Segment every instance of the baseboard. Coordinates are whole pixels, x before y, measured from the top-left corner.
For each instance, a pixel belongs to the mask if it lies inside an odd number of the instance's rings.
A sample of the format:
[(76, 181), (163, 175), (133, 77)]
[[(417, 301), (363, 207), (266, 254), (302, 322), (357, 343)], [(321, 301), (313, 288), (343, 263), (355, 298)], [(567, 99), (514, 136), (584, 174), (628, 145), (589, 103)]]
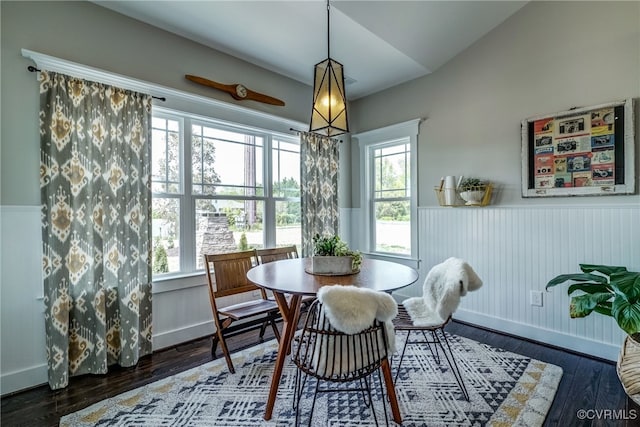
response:
[(215, 332), (215, 328), (213, 320), (205, 322), (199, 323), (157, 334), (153, 336), (153, 350), (154, 352), (162, 349), (193, 340), (206, 336), (211, 335)]
[[(16, 392), (23, 391), (46, 384), (48, 376), (48, 369), (46, 364), (41, 364), (26, 369), (0, 375), (0, 395), (4, 396)], [(153, 352), (182, 343), (194, 340), (212, 334), (215, 330), (213, 321), (209, 321), (162, 333), (153, 336)]]
[[(506, 333), (529, 340), (551, 345), (560, 348), (611, 361), (616, 361), (618, 357), (622, 343), (618, 346), (572, 335), (552, 330), (541, 328), (534, 325), (520, 323), (505, 319), (463, 309), (458, 309), (453, 316), (455, 320), (459, 320), (474, 325)], [(395, 291), (393, 295), (397, 302), (413, 296), (400, 293)]]
[(15, 392), (22, 391), (45, 384), (46, 384), (48, 377), (48, 368), (46, 364), (41, 364), (18, 371), (11, 372), (0, 376), (0, 395), (4, 396)]
[(547, 344), (556, 347), (569, 350), (607, 360), (616, 361), (620, 351), (620, 346), (600, 342), (555, 331), (490, 316), (480, 313), (460, 309), (455, 312), (454, 319), (457, 320), (517, 336), (525, 339)]

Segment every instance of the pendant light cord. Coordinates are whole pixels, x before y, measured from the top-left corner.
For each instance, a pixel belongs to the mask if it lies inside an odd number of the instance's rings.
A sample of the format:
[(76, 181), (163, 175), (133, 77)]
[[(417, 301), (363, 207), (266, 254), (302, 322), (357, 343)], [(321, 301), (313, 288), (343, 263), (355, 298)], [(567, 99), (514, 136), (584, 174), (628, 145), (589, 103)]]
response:
[(330, 58), (330, 9), (330, 4), (329, 0), (327, 0), (327, 53), (328, 51), (327, 57)]

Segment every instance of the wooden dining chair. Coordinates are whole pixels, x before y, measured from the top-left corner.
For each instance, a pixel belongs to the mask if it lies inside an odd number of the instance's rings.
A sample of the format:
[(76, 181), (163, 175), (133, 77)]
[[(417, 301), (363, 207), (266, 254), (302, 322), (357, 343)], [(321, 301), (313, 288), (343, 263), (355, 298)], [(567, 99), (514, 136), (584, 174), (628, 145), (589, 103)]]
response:
[(259, 264), (263, 264), (271, 262), (280, 260), (293, 259), (299, 258), (296, 245), (292, 245), (290, 246), (259, 249), (256, 250), (257, 259)]
[[(235, 374), (235, 371), (226, 342), (226, 338), (251, 330), (260, 328), (260, 339), (262, 340), (267, 324), (271, 325), (276, 339), (281, 340), (275, 321), (280, 313), (276, 302), (268, 299), (265, 291), (248, 281), (246, 274), (253, 266), (256, 259), (256, 250), (238, 252), (219, 254), (204, 254), (205, 265), (209, 288), (210, 301), (216, 329), (212, 344), (212, 355), (214, 359), (218, 341), (221, 346), (230, 372)], [(230, 305), (221, 305), (220, 298), (233, 296), (242, 294), (253, 296), (253, 300)], [(255, 291), (259, 291), (261, 297), (255, 298)], [(240, 320), (244, 322), (234, 324)]]

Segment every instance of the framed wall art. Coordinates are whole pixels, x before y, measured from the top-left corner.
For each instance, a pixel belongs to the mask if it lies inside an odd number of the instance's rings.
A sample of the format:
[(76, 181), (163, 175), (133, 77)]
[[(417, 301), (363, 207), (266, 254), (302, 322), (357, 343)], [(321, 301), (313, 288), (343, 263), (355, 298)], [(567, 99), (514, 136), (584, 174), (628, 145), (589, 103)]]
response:
[(635, 193), (634, 166), (635, 144), (633, 99), (628, 99), (623, 101), (615, 102), (534, 117), (522, 121), (522, 197), (584, 196), (597, 195), (630, 194)]

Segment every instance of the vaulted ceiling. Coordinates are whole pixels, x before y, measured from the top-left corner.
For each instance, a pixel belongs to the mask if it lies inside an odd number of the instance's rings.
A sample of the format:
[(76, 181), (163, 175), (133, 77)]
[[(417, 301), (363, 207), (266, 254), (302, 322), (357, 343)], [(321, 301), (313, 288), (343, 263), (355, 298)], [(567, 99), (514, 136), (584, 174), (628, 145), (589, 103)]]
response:
[[(431, 73), (493, 29), (526, 4), (526, 1), (343, 1), (331, 1), (330, 30), (331, 57), (344, 65), (347, 82), (347, 97), (352, 100)], [(326, 2), (318, 0), (278, 1), (163, 1), (99, 0), (94, 3), (216, 49), (312, 86), (313, 66), (327, 57), (327, 16)]]

